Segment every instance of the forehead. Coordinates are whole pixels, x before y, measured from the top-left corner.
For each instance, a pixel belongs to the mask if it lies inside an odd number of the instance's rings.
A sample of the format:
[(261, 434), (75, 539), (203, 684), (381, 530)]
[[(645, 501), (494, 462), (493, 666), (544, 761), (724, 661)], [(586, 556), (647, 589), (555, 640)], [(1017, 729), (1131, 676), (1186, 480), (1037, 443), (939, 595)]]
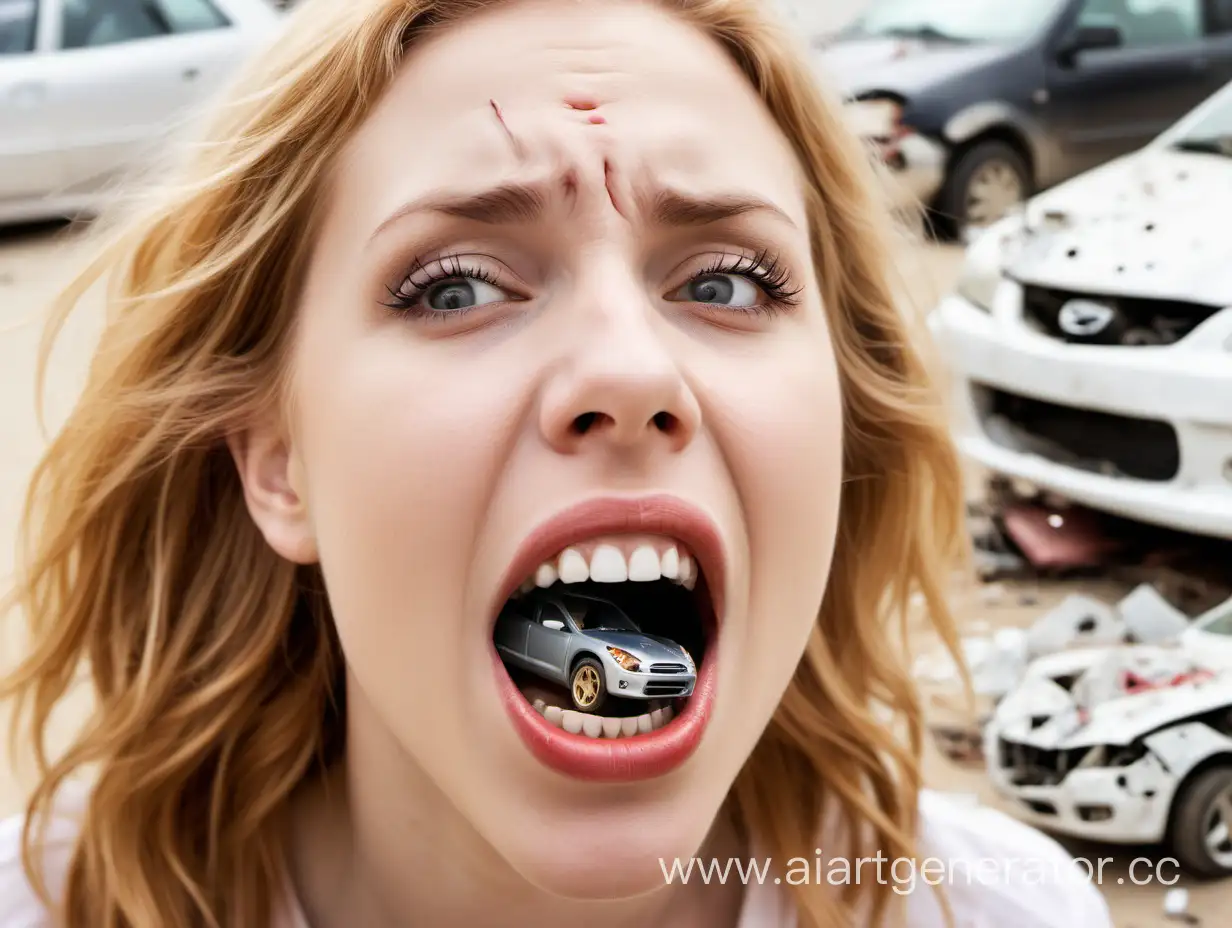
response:
[(674, 15), (637, 0), (524, 0), (503, 4), (447, 28), (413, 50), (378, 107), (347, 148), (338, 180), (352, 208), (388, 212), (407, 200), (441, 188), (469, 188), (518, 180), (518, 160), (493, 111), (494, 100), (511, 126), (534, 129), (566, 116), (565, 100), (594, 100), (615, 144), (620, 169), (630, 176), (703, 193), (749, 193), (770, 201), (803, 227), (806, 223), (795, 155), (751, 85), (716, 41)]

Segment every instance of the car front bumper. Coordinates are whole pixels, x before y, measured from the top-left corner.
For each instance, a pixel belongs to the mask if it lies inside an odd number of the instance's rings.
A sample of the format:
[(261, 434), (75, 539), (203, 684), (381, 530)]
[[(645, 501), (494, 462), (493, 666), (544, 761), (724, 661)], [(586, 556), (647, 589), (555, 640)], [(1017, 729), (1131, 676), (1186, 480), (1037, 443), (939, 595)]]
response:
[[(965, 455), (996, 473), (1018, 478), (1078, 503), (1135, 520), (1214, 537), (1232, 537), (1232, 307), (1217, 313), (1180, 342), (1164, 347), (1089, 346), (1066, 343), (1031, 328), (1021, 316), (1021, 287), (1007, 280), (999, 287), (992, 311), (985, 311), (957, 294), (945, 298), (930, 317), (930, 325), (950, 365), (958, 442)], [(986, 401), (991, 390), (1086, 413), (1103, 413), (1131, 420), (1153, 419), (1174, 436), (1178, 466), (1170, 479), (1140, 479), (1100, 472), (1010, 441), (993, 431)]]
[(1093, 767), (1072, 770), (1056, 785), (1015, 785), (1013, 768), (1009, 767), (994, 724), (986, 734), (985, 751), (989, 781), (997, 793), (1013, 802), (1016, 816), (1045, 831), (1117, 844), (1152, 844), (1164, 841), (1171, 805), (1179, 785), (1179, 778), (1167, 772), (1157, 758), (1150, 754), (1125, 767)]
[(668, 699), (686, 697), (692, 695), (696, 680), (696, 673), (692, 672), (673, 674), (625, 671), (612, 661), (604, 661), (605, 667), (608, 693), (614, 696), (633, 699)]

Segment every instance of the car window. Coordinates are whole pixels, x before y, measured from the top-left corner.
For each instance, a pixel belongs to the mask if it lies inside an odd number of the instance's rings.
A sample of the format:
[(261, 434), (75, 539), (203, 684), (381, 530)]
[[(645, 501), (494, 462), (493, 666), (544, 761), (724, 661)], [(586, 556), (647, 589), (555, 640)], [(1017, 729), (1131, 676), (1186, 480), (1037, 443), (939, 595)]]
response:
[(208, 0), (64, 0), (62, 17), (61, 48), (70, 49), (104, 46), (174, 34), (194, 32), (228, 26), (227, 18)]
[(625, 631), (635, 632), (639, 630), (636, 625), (616, 607), (606, 603), (581, 600), (569, 600), (571, 613), (576, 609), (583, 610), (587, 623), (585, 627), (594, 630)]
[(0, 55), (9, 55), (33, 52), (35, 45), (38, 5), (37, 0), (0, 0)]
[(1219, 34), (1232, 32), (1232, 0), (1210, 0), (1208, 11), (1208, 32)]
[(1024, 40), (1044, 27), (1055, 15), (1060, 5), (1059, 0), (987, 0), (981, 3), (970, 0), (871, 0), (860, 15), (839, 33), (846, 38), (889, 37), (912, 38), (941, 42), (1015, 42)]
[[(562, 622), (566, 622), (567, 628), (566, 616), (563, 609), (555, 603), (544, 603), (541, 609), (538, 617), (540, 623), (553, 620)], [(582, 627), (581, 622), (577, 621), (578, 626)]]
[(1077, 23), (1078, 27), (1117, 27), (1122, 34), (1124, 46), (1128, 48), (1154, 47), (1189, 43), (1200, 39), (1204, 33), (1202, 0), (1087, 0), (1080, 13)]

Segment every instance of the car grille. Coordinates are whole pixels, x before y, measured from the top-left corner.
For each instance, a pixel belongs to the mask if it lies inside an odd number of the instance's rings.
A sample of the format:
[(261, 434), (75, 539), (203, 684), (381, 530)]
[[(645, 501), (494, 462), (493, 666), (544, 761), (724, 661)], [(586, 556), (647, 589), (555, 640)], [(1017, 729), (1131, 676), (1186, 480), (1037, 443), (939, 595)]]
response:
[(1078, 766), (1092, 748), (1088, 747), (1068, 749), (1044, 749), (999, 738), (997, 744), (997, 765), (1007, 773), (1011, 783), (1016, 786), (1055, 786), (1060, 784), (1070, 772)]
[(687, 684), (681, 683), (647, 683), (644, 688), (644, 694), (647, 696), (678, 696), (683, 694), (688, 688)]
[[(1023, 313), (1026, 320), (1049, 336), (1071, 343), (1131, 347), (1174, 344), (1224, 307), (1182, 301), (1087, 294), (1026, 284), (1023, 289)], [(1084, 334), (1065, 331), (1061, 318), (1062, 308), (1072, 300), (1085, 300), (1102, 304), (1112, 310), (1112, 320), (1097, 332)]]
[(1053, 462), (1097, 473), (1146, 481), (1165, 482), (1175, 478), (1180, 469), (1180, 448), (1176, 431), (1168, 422), (1122, 416), (1050, 403), (980, 385), (973, 385), (973, 400), (981, 413), (982, 427), (992, 441), (1013, 450), (1035, 453)]
[(684, 664), (674, 663), (655, 663), (650, 666), (650, 672), (657, 674), (682, 674), (688, 672), (688, 668)]

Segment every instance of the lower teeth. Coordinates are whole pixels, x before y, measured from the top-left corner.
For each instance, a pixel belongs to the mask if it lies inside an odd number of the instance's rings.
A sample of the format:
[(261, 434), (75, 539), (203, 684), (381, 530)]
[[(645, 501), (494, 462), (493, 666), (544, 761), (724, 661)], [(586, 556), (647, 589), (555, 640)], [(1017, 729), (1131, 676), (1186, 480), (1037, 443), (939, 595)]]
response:
[(637, 716), (619, 717), (591, 715), (546, 704), (543, 699), (536, 699), (533, 704), (534, 709), (551, 724), (573, 734), (581, 734), (593, 738), (616, 739), (650, 733), (667, 725), (675, 717), (675, 710), (672, 705), (653, 702), (651, 711)]

